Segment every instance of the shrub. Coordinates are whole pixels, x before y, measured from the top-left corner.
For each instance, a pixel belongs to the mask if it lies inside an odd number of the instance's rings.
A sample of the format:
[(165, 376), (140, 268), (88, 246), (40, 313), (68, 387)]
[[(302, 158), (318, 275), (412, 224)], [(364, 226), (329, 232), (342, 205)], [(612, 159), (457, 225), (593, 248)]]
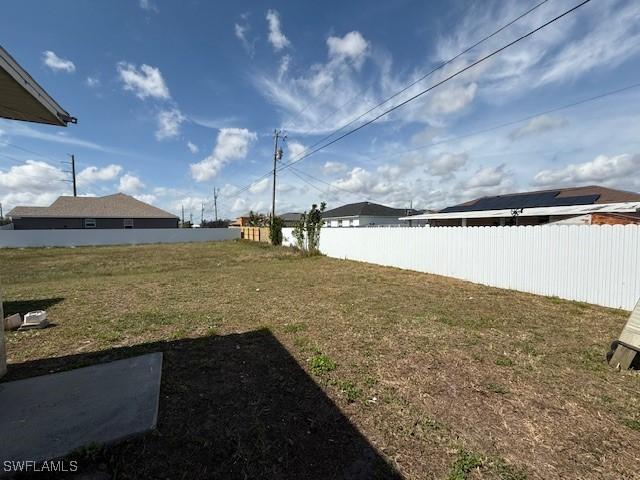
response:
[(319, 353), (310, 358), (310, 366), (311, 370), (314, 374), (319, 376), (329, 372), (335, 370), (337, 364), (329, 357), (325, 354)]
[(272, 245), (281, 245), (283, 237), (282, 234), (282, 229), (284, 225), (284, 222), (282, 218), (277, 216), (272, 219), (271, 218), (269, 233), (270, 240)]
[(319, 209), (317, 204), (313, 204), (311, 210), (302, 214), (300, 219), (296, 224), (293, 231), (293, 235), (296, 240), (297, 247), (302, 253), (315, 254), (319, 252), (320, 233), (323, 224), (322, 213), (326, 207), (326, 203), (322, 202)]

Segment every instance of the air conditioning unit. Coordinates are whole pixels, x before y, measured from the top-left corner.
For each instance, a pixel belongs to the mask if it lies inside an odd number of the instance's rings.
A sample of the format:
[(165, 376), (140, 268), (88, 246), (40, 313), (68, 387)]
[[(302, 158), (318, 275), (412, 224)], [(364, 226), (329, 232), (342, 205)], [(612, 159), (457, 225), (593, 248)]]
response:
[(638, 366), (640, 363), (640, 357), (638, 354), (640, 351), (640, 299), (631, 314), (618, 340), (613, 341), (607, 357), (610, 366), (617, 368), (626, 370), (632, 366)]

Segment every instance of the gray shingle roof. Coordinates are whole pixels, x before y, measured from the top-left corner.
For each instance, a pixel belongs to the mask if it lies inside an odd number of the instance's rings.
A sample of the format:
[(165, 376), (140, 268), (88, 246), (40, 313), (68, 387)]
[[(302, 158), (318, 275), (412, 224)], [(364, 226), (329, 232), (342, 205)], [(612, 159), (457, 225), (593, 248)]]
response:
[(368, 202), (360, 202), (358, 203), (348, 204), (324, 212), (322, 216), (325, 218), (350, 217), (361, 216), (372, 216), (393, 217), (397, 218), (401, 216), (414, 215), (418, 213), (417, 210), (401, 208), (401, 209), (389, 207), (384, 205)]
[(8, 213), (8, 217), (17, 218), (32, 217), (91, 218), (179, 218), (170, 213), (129, 196), (121, 193), (100, 197), (82, 197), (60, 196), (50, 207), (29, 207), (17, 206)]

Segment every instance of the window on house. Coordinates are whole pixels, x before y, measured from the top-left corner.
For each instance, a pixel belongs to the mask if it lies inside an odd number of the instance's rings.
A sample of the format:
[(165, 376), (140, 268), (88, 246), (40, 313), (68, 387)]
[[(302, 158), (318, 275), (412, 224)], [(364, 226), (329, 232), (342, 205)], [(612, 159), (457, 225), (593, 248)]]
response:
[(96, 228), (96, 219), (86, 218), (84, 220), (84, 228)]
[(130, 229), (134, 228), (134, 223), (133, 219), (124, 219), (123, 221), (123, 225), (125, 229)]
[(338, 220), (337, 225), (338, 227), (342, 227), (343, 226), (343, 222), (342, 220)]

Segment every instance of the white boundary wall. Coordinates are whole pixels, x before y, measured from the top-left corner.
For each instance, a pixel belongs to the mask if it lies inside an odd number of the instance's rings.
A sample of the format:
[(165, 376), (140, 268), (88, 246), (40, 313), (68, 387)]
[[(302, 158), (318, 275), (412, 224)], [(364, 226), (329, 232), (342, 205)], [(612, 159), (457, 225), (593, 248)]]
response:
[[(322, 228), (320, 250), (329, 257), (360, 261), (453, 277), (481, 284), (580, 301), (616, 308), (632, 310), (640, 295), (640, 225), (635, 225), (565, 225), (561, 226), (399, 228)], [(290, 229), (284, 229), (285, 244), (294, 244)]]
[(45, 247), (60, 247), (83, 246), (138, 244), (193, 242), (204, 242), (236, 239), (240, 238), (240, 230), (233, 228), (218, 228), (184, 229), (174, 228), (176, 229), (80, 229), (58, 230), (6, 230), (0, 231), (0, 248)]

